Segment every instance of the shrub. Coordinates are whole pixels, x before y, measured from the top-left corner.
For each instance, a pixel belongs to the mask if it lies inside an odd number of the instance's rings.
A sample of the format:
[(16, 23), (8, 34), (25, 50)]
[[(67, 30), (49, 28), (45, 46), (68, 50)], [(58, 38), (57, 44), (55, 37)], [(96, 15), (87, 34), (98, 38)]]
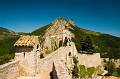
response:
[(77, 65), (79, 61), (78, 61), (76, 57), (74, 55), (73, 60), (74, 66), (72, 72), (72, 76), (76, 78), (79, 78), (79, 69)]
[(115, 69), (115, 64), (113, 62), (109, 61), (107, 61), (105, 65), (106, 69), (107, 71), (108, 69), (108, 74), (106, 75), (112, 75), (112, 74)]
[(87, 70), (84, 65), (80, 65), (79, 67), (80, 71), (79, 69), (80, 78), (85, 78), (87, 75)]
[(44, 58), (44, 56), (42, 52), (40, 55), (40, 58)]
[(76, 57), (74, 55), (73, 59), (73, 63), (76, 65), (77, 65), (79, 61), (78, 61)]
[(114, 76), (118, 77), (119, 75), (116, 69), (115, 69), (112, 74)]
[(49, 54), (53, 51), (50, 49), (46, 49), (45, 52), (45, 54)]
[(92, 77), (92, 76), (95, 72), (95, 68), (93, 67), (89, 67), (91, 68), (87, 68), (88, 73), (88, 77)]
[(72, 71), (72, 73), (73, 77), (78, 78), (79, 78), (79, 69), (76, 64), (75, 66), (74, 64), (74, 67)]

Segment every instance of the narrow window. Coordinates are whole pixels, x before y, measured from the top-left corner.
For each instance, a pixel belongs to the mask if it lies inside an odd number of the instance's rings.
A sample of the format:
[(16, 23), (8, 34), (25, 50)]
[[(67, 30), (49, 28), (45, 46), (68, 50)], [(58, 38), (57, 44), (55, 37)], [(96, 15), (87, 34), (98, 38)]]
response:
[(25, 57), (25, 51), (24, 53), (24, 59)]
[(69, 52), (69, 56), (71, 56), (71, 52)]
[(37, 45), (37, 50), (39, 47), (39, 45)]

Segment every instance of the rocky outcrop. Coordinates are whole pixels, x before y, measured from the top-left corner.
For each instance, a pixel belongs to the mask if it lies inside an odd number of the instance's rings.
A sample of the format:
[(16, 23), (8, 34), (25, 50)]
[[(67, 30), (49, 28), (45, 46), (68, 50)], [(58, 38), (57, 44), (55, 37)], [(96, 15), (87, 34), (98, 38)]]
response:
[(43, 37), (41, 38), (44, 38), (44, 43), (43, 41), (44, 45), (43, 43), (43, 48), (47, 50), (48, 49), (49, 50), (53, 50), (53, 51), (60, 47), (60, 43), (62, 43), (62, 46), (66, 37), (68, 40), (69, 41), (71, 41), (71, 38), (75, 36), (69, 31), (68, 30), (67, 28), (72, 26), (69, 25), (72, 25), (72, 22), (68, 20), (62, 19), (64, 18), (58, 18), (60, 19), (56, 19), (56, 20), (52, 22), (51, 26), (47, 29)]

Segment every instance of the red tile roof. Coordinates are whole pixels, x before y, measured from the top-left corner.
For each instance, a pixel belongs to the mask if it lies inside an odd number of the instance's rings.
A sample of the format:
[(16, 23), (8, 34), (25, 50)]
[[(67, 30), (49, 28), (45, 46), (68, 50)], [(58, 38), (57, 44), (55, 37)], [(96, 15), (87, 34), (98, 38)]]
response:
[(21, 36), (14, 45), (15, 46), (34, 46), (36, 42), (37, 40), (38, 42), (38, 36), (32, 36), (26, 35), (28, 36)]

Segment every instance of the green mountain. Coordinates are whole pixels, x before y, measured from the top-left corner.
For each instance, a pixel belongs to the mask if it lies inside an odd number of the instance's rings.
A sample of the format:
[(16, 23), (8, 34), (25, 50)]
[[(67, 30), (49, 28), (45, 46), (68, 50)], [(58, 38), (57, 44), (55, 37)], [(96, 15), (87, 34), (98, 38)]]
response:
[(70, 29), (69, 29), (73, 34), (74, 32), (75, 38), (73, 38), (73, 42), (74, 41), (79, 52), (81, 51), (81, 47), (80, 42), (81, 40), (86, 38), (88, 35), (91, 39), (93, 44), (94, 50), (94, 52), (98, 52), (101, 53), (101, 57), (116, 58), (120, 58), (120, 38), (118, 37), (113, 36), (108, 34), (105, 34), (101, 33), (88, 30), (83, 29), (76, 26), (74, 26)]
[(30, 34), (33, 35), (39, 35), (43, 36), (44, 35), (46, 30), (51, 26), (51, 23), (49, 24), (37, 29)]
[[(74, 41), (77, 49), (80, 54), (81, 50), (81, 46), (80, 43), (82, 39), (85, 39), (88, 35), (91, 39), (93, 44), (94, 49), (94, 53), (95, 52), (101, 53), (101, 57), (117, 58), (120, 58), (120, 38), (118, 37), (113, 36), (111, 35), (98, 32), (93, 31), (80, 28), (76, 25), (74, 24), (70, 24), (69, 26), (71, 27), (65, 28), (72, 32), (75, 36), (72, 41)], [(49, 24), (38, 29), (32, 32), (31, 34), (38, 35), (44, 35), (44, 34), (46, 31), (46, 29), (52, 26), (52, 23)], [(69, 20), (65, 20), (68, 22), (69, 22)]]
[(9, 33), (11, 32), (7, 29), (2, 27), (0, 27), (0, 34), (4, 32)]
[(15, 54), (13, 45), (19, 37), (19, 36), (15, 34), (16, 33), (5, 28), (0, 27), (0, 64), (3, 64), (7, 62), (11, 59), (14, 58), (14, 54)]
[(11, 34), (11, 35), (15, 34), (15, 32), (11, 30), (1, 27), (0, 28), (0, 35), (3, 34)]
[(2, 40), (9, 37), (13, 37), (16, 33), (15, 32), (2, 27), (0, 27), (0, 40)]

